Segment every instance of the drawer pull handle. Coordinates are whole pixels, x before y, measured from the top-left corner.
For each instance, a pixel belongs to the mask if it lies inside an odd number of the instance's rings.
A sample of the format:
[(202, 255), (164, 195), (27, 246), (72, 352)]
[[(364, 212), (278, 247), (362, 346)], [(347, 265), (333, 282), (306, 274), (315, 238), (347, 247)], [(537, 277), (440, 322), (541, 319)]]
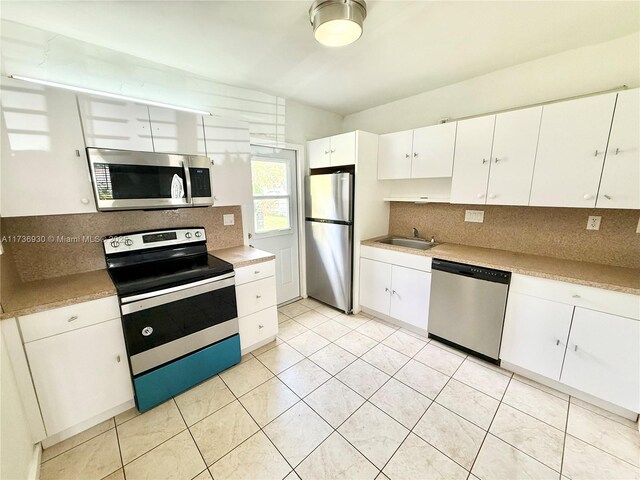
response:
[(577, 343), (574, 347), (574, 352), (577, 352), (578, 351), (578, 347)]
[(78, 316), (76, 315), (74, 315), (70, 317), (67, 321), (68, 322), (72, 322), (78, 319)]
[(263, 297), (260, 295), (256, 295), (256, 299), (259, 299)]
[(259, 325), (259, 329), (262, 329), (264, 326), (263, 325)]
[(581, 296), (577, 294), (575, 294), (571, 296), (573, 297), (571, 298), (581, 298)]
[(116, 357), (117, 363), (120, 363), (121, 361), (121, 356), (119, 355)]
[(261, 272), (259, 270), (255, 270), (254, 273), (254, 274), (258, 274)]
[(389, 292), (389, 288), (387, 287), (385, 287), (385, 292)]
[(558, 338), (556, 341), (556, 346), (560, 345), (560, 341)]

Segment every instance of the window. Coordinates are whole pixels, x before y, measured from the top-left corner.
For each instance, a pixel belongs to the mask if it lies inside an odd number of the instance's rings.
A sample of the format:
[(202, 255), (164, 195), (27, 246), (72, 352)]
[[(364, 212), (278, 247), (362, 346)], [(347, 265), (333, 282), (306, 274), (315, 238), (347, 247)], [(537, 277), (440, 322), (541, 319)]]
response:
[(254, 230), (256, 234), (265, 234), (291, 230), (291, 223), (290, 209), (291, 203), (291, 185), (289, 160), (254, 158), (251, 163), (254, 211)]

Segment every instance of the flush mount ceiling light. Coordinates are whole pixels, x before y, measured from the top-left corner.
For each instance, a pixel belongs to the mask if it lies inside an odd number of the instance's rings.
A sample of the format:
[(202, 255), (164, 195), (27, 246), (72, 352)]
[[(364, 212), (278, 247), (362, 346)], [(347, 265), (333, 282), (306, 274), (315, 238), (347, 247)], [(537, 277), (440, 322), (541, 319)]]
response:
[(322, 44), (327, 46), (334, 47), (344, 46), (353, 43), (361, 36), (363, 29), (363, 23), (367, 13), (366, 2), (363, 0), (317, 0), (312, 5), (309, 11), (310, 21), (313, 27), (315, 39)]

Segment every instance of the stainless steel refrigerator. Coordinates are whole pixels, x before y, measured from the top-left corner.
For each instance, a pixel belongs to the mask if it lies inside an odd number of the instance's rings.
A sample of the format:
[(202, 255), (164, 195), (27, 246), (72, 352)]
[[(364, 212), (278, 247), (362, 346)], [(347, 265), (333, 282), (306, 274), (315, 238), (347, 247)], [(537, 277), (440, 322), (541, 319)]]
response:
[(333, 173), (311, 175), (307, 177), (306, 192), (305, 217), (307, 272), (307, 292), (309, 296), (348, 313), (352, 310), (353, 227), (353, 173)]

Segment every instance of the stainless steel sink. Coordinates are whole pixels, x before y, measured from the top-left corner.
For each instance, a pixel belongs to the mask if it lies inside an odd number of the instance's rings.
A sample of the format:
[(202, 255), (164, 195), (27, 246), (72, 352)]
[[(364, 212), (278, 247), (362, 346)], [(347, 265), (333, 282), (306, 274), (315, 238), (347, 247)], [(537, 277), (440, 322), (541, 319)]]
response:
[(398, 246), (420, 250), (427, 250), (437, 245), (437, 242), (429, 242), (425, 240), (399, 237), (389, 237), (376, 242), (385, 244)]

